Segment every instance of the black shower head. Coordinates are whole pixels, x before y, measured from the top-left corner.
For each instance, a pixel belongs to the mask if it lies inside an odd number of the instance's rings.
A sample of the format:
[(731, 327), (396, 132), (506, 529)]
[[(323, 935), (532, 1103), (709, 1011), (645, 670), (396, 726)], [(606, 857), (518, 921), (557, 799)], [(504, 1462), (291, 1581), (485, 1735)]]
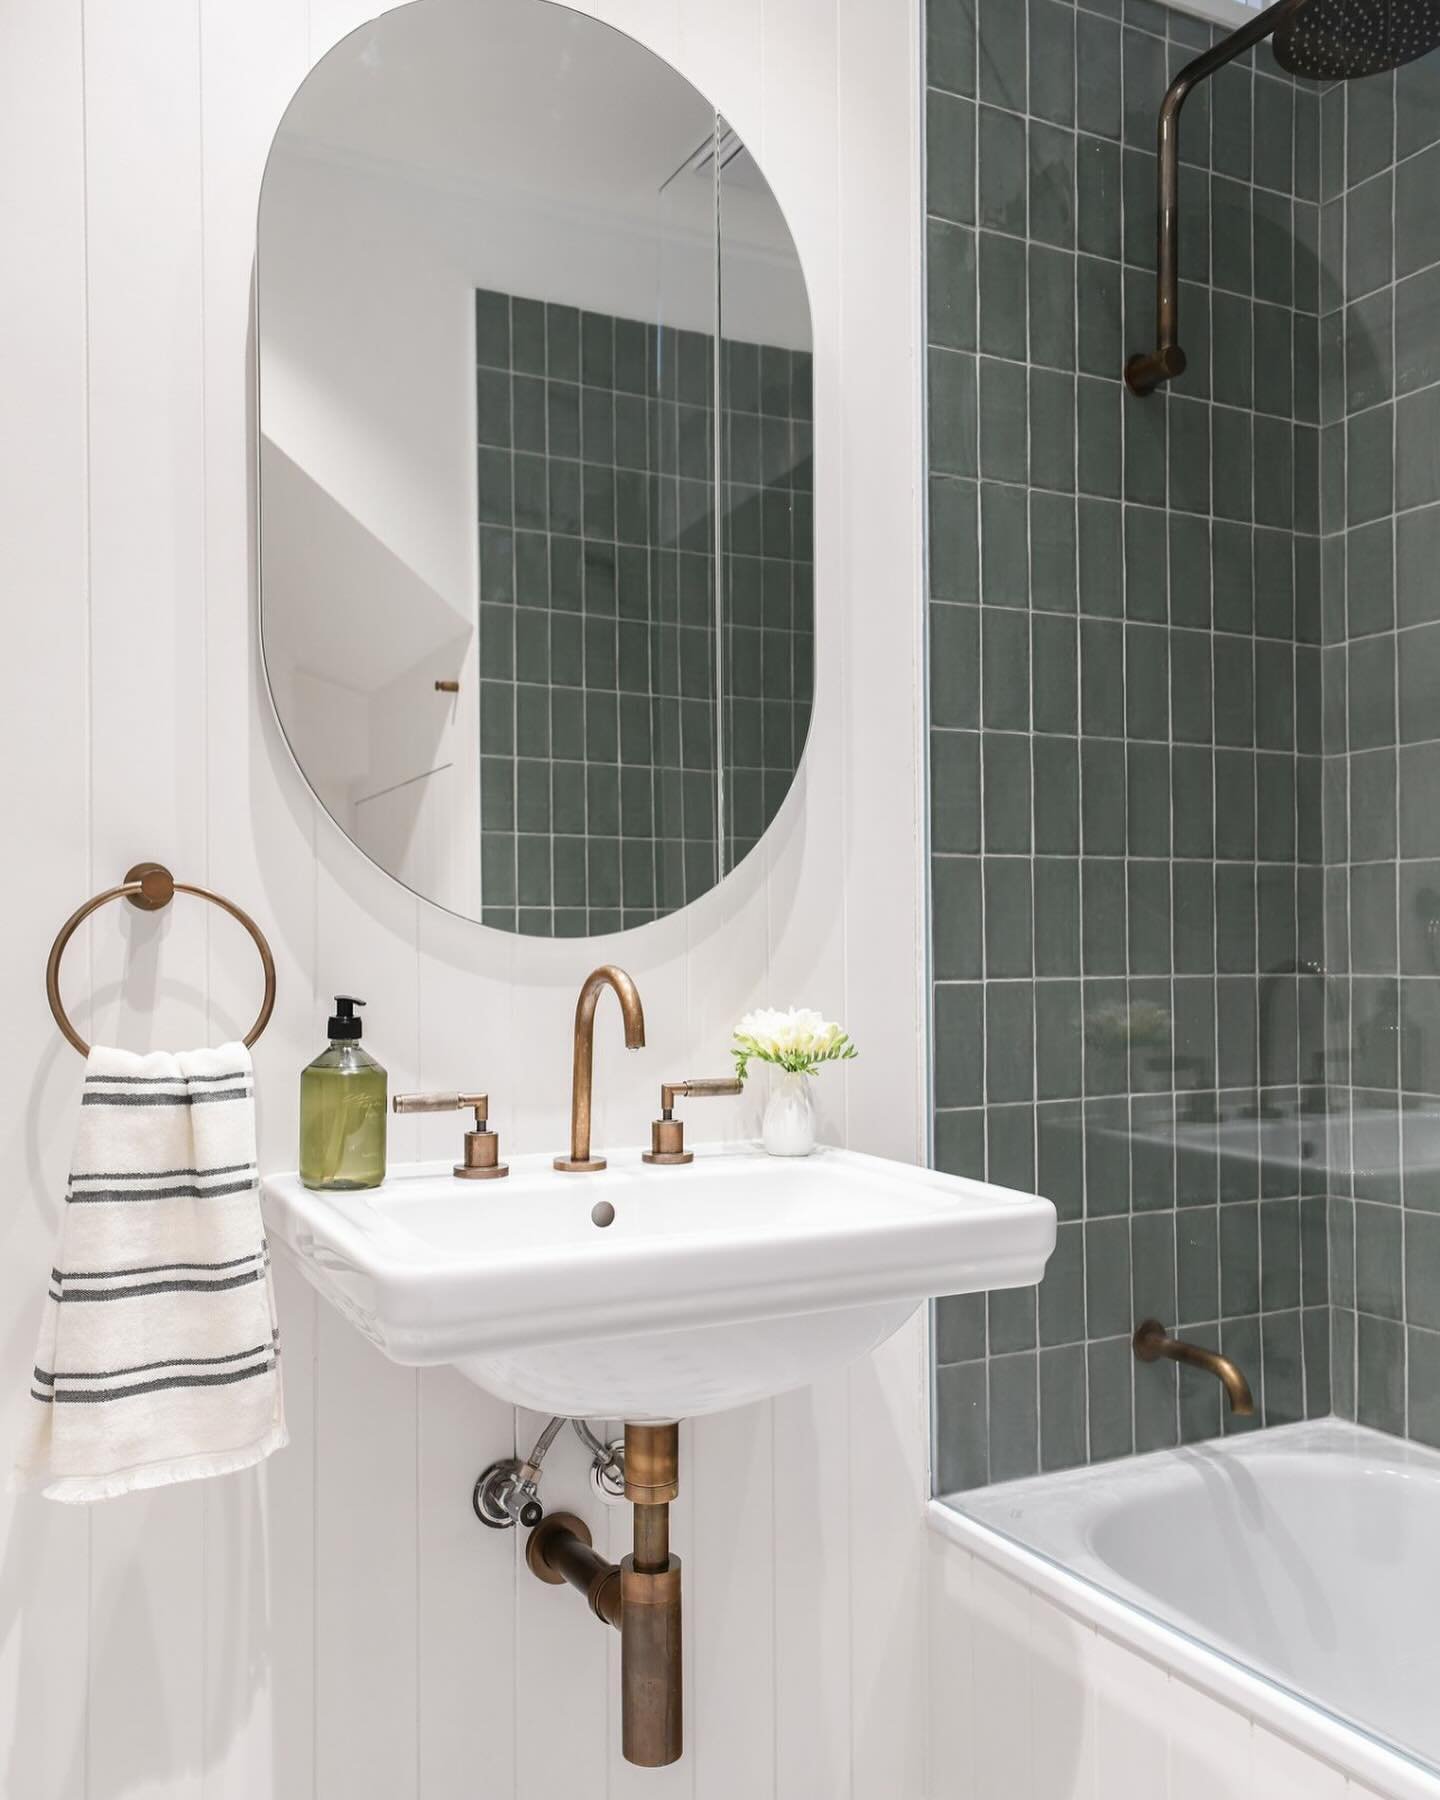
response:
[(1333, 81), (1384, 73), (1440, 47), (1440, 0), (1308, 0), (1276, 28), (1272, 44), (1277, 62), (1292, 74), (1318, 81)]

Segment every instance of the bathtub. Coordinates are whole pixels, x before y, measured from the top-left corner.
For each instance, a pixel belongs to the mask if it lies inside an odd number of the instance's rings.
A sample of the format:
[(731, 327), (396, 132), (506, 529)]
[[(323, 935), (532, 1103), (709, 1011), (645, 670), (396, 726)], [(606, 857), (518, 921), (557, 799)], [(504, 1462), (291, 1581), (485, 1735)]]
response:
[[(951, 1608), (952, 1625), (968, 1610), (983, 1642), (965, 1666), (987, 1768), (974, 1778), (978, 1795), (990, 1784), (1052, 1800), (1140, 1783), (1132, 1755), (1148, 1756), (1169, 1791), (1299, 1796), (1376, 1794), (1397, 1800), (1440, 1800), (1440, 1454), (1335, 1420), (1317, 1421), (936, 1499), (929, 1520), (942, 1541), (967, 1554), (976, 1572), (965, 1603)], [(1058, 1674), (1073, 1747), (1048, 1781), (1018, 1779), (1006, 1747), (1030, 1734), (1029, 1767), (1048, 1753), (1041, 1702), (1030, 1725), (986, 1732), (991, 1715), (1020, 1683), (1041, 1694)], [(1136, 1731), (1167, 1736), (1169, 1711), (1193, 1713), (1189, 1689), (1215, 1707), (1215, 1718), (1191, 1738), (1204, 1768), (1186, 1771), (1184, 1741), (1132, 1752)], [(1259, 1773), (1287, 1755), (1314, 1760), (1312, 1771), (1289, 1777)], [(1111, 1683), (1110, 1714), (1105, 1714), (1105, 1669), (1124, 1653), (1136, 1667)], [(934, 1633), (942, 1666), (948, 1656), (944, 1613)], [(1113, 1742), (1107, 1779), (1104, 1748), (1090, 1741), (1108, 1730)], [(991, 1665), (1009, 1660), (1011, 1678), (997, 1684)], [(1235, 1747), (1228, 1761), (1215, 1745), (1229, 1733)]]

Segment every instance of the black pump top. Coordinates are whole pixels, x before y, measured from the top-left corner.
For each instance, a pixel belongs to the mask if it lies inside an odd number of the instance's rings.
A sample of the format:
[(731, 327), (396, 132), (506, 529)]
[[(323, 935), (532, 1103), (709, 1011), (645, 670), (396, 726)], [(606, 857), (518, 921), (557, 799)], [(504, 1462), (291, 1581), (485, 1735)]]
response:
[(354, 1014), (354, 1008), (366, 1004), (364, 1000), (344, 995), (337, 995), (335, 1001), (336, 1010), (328, 1022), (328, 1035), (331, 1040), (359, 1040), (362, 1036), (362, 1021)]

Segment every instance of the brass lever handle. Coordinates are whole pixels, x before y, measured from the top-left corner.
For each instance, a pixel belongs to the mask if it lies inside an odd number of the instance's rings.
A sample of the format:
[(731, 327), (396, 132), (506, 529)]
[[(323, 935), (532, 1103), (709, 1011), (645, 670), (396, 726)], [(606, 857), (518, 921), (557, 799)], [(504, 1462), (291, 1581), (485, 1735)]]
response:
[(396, 1114), (447, 1112), (474, 1108), (474, 1127), (465, 1133), (463, 1162), (453, 1166), (455, 1176), (465, 1179), (495, 1179), (509, 1176), (509, 1166), (499, 1160), (499, 1137), (488, 1126), (489, 1096), (482, 1093), (447, 1092), (431, 1094), (405, 1094), (393, 1096), (392, 1107)]
[(442, 1112), (474, 1108), (480, 1129), (488, 1115), (488, 1094), (447, 1092), (447, 1093), (395, 1095), (392, 1102), (393, 1111), (398, 1114)]
[(684, 1123), (672, 1116), (677, 1097), (702, 1098), (740, 1095), (744, 1085), (736, 1078), (727, 1078), (703, 1078), (663, 1084), (661, 1088), (661, 1117), (653, 1121), (651, 1129), (652, 1142), (650, 1151), (641, 1155), (645, 1163), (668, 1165), (688, 1164), (693, 1161), (693, 1153), (686, 1150), (684, 1144)]

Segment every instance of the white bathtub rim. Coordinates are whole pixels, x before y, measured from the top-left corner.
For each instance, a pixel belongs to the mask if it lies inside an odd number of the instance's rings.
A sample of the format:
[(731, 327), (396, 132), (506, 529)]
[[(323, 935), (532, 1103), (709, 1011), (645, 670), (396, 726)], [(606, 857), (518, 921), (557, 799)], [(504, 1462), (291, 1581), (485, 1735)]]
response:
[[(1416, 1761), (1235, 1660), (1106, 1591), (1090, 1580), (955, 1509), (951, 1501), (939, 1496), (927, 1504), (927, 1523), (938, 1535), (1037, 1592), (1077, 1619), (1089, 1624), (1346, 1775), (1392, 1800), (1440, 1800), (1440, 1778)], [(1262, 1434), (1225, 1440), (1226, 1445), (1261, 1447), (1262, 1443), (1331, 1447), (1359, 1448), (1380, 1436), (1340, 1421), (1326, 1420), (1270, 1429)], [(1383, 1438), (1388, 1452), (1409, 1461), (1413, 1448), (1400, 1440)]]

